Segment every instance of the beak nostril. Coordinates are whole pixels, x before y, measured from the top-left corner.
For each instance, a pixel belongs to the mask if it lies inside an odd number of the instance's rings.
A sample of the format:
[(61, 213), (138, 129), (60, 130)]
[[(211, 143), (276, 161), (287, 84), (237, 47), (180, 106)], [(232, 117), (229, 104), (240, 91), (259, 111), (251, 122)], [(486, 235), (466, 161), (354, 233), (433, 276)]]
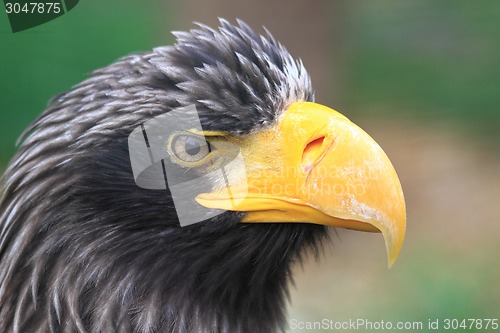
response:
[(321, 155), (321, 148), (323, 145), (325, 139), (324, 135), (320, 137), (315, 139), (309, 142), (305, 147), (303, 151), (302, 158), (303, 171), (307, 172), (310, 170), (317, 160)]
[(325, 139), (325, 137), (323, 136), (318, 138), (317, 138), (308, 143), (304, 149), (302, 158), (303, 160), (309, 155), (312, 153), (316, 152), (322, 145)]

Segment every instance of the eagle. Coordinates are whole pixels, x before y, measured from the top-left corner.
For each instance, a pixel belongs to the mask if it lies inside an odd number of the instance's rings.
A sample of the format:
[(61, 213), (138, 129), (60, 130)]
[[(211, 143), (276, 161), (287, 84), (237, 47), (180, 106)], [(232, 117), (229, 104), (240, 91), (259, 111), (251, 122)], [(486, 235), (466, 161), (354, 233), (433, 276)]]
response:
[[(0, 204), (0, 325), (5, 332), (274, 332), (286, 330), (285, 308), (292, 267), (309, 251), (318, 252), (336, 227), (383, 233), (390, 266), (394, 263), (402, 246), (406, 225), (405, 203), (399, 179), (388, 157), (373, 139), (341, 113), (315, 102), (311, 80), (301, 60), (297, 60), (266, 30), (260, 35), (239, 19), (235, 24), (221, 18), (217, 29), (201, 24), (186, 32), (174, 32), (175, 44), (127, 56), (97, 71), (70, 90), (54, 97), (41, 115), (23, 132), (18, 149), (2, 177)], [(143, 133), (141, 150), (151, 153), (154, 144), (162, 155), (150, 159), (146, 153), (135, 153), (130, 141), (134, 133)], [(178, 120), (164, 117), (175, 113)]]

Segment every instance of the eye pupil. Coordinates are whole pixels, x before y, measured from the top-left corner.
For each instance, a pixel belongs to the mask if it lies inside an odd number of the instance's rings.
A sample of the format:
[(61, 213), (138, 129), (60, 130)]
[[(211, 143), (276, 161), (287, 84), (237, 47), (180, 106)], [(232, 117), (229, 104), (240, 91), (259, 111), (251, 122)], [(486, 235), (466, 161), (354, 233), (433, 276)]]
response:
[(185, 149), (186, 153), (192, 156), (193, 156), (197, 155), (200, 151), (201, 149), (201, 145), (198, 139), (192, 137), (188, 137), (186, 140), (185, 145)]

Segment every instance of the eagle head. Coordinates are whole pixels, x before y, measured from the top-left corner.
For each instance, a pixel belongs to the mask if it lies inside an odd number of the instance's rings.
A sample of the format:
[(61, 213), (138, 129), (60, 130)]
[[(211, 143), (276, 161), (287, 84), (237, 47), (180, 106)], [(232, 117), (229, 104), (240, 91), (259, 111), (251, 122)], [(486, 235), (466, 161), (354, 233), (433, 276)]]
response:
[[(301, 61), (295, 60), (267, 31), (262, 37), (241, 21), (234, 25), (222, 19), (217, 30), (200, 24), (190, 32), (175, 32), (176, 44), (128, 56), (99, 70), (69, 91), (57, 96), (25, 132), (18, 151), (3, 176), (0, 204), (0, 324), (9, 332), (271, 332), (285, 328), (284, 306), (293, 263), (300, 260), (306, 248), (317, 252), (332, 227), (383, 232), (391, 265), (398, 255), (405, 233), (405, 205), (399, 180), (387, 156), (369, 136), (340, 113), (315, 102), (310, 79)], [(130, 139), (135, 132), (143, 153), (137, 161)], [(192, 107), (196, 126), (180, 126), (188, 117), (187, 107)], [(197, 218), (182, 226), (179, 208), (184, 202), (183, 215)], [(157, 121), (175, 111), (180, 117)], [(143, 172), (154, 188), (140, 182)], [(161, 156), (154, 157), (153, 142)], [(145, 168), (135, 170), (142, 162)]]

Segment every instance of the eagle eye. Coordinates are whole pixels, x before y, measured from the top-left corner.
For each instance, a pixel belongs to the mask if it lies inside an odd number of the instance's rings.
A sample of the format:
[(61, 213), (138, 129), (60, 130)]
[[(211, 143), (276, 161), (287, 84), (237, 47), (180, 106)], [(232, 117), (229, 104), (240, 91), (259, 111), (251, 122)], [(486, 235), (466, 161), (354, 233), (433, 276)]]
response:
[(182, 161), (187, 162), (197, 162), (201, 160), (207, 156), (211, 151), (211, 147), (209, 143), (202, 137), (197, 136), (193, 135), (180, 135), (175, 137), (172, 143), (172, 150), (176, 157)]

